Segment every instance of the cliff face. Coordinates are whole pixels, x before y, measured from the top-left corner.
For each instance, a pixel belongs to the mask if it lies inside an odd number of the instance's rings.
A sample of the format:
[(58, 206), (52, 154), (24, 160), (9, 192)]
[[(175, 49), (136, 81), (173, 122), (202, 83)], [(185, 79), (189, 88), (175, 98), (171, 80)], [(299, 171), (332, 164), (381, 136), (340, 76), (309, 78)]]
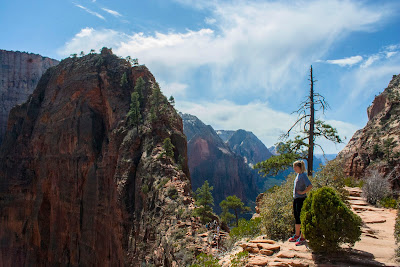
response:
[(34, 54), (19, 52), (0, 50), (0, 145), (1, 143), (7, 127), (7, 120), (11, 108), (18, 104), (21, 104), (26, 101), (37, 85), (42, 74), (50, 67), (57, 65), (59, 62), (56, 60)]
[(184, 131), (188, 140), (188, 155), (189, 167), (191, 175), (193, 190), (200, 188), (206, 179), (214, 187), (213, 194), (215, 204), (214, 208), (217, 212), (220, 210), (219, 203), (229, 195), (236, 195), (245, 202), (251, 201), (254, 202), (259, 190), (256, 185), (256, 181), (252, 169), (247, 165), (242, 157), (234, 153), (231, 149), (218, 135), (211, 126), (207, 126), (196, 117), (188, 114), (181, 114), (184, 125)]
[[(28, 102), (11, 109), (7, 132), (0, 151), (0, 236), (2, 243), (0, 250), (0, 261), (5, 266), (139, 266), (144, 263), (160, 266), (185, 266), (185, 260), (192, 258), (191, 251), (195, 241), (190, 239), (197, 226), (190, 216), (193, 203), (190, 193), (190, 181), (186, 158), (187, 148), (181, 119), (163, 95), (155, 99), (155, 79), (144, 66), (131, 67), (128, 62), (113, 55), (109, 49), (103, 49), (101, 55), (93, 54), (80, 58), (67, 58), (57, 66), (49, 69), (42, 77)], [(131, 95), (138, 77), (143, 77), (145, 84), (140, 109), (142, 117), (138, 133), (126, 115), (130, 109)], [(169, 136), (174, 146), (174, 158), (163, 156), (162, 142)]]
[(338, 158), (344, 159), (344, 167), (347, 175), (359, 178), (363, 176), (369, 169), (376, 168), (382, 173), (386, 175), (394, 169), (399, 173), (398, 167), (400, 160), (400, 126), (400, 75), (394, 75), (387, 88), (379, 95), (375, 98), (372, 104), (367, 111), (369, 120), (366, 126), (362, 129), (357, 131), (353, 136), (345, 148), (339, 153)]

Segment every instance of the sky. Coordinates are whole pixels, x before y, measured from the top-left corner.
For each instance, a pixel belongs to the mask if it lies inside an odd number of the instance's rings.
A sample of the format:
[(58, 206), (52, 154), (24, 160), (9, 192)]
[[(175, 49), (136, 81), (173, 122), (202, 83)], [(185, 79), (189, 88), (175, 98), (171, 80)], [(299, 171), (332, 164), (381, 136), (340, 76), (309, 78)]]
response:
[(367, 122), (367, 108), (378, 94), (386, 88), (393, 75), (400, 75), (400, 0), (365, 1), (345, 0), (285, 0), (281, 1), (185, 0), (112, 0), (43, 0), (39, 1), (13, 0), (0, 3), (0, 25), (3, 33), (0, 42), (0, 49), (31, 52), (60, 60), (74, 53), (88, 52), (92, 49), (99, 51), (103, 46), (110, 47), (117, 56), (139, 58), (139, 64), (145, 64), (154, 75), (165, 95), (173, 95), (176, 101), (176, 109), (181, 112), (196, 115), (200, 120), (216, 129), (232, 130), (243, 129), (254, 132), (268, 147), (274, 145), (281, 134), (289, 129), (298, 116), (293, 113), (309, 92), (309, 71), (311, 64), (316, 81), (314, 90), (324, 96), (331, 107), (323, 114), (318, 112), (318, 117), (336, 128), (345, 143), (337, 145), (323, 140), (317, 140), (327, 153), (338, 153), (350, 139), (356, 130), (363, 128)]

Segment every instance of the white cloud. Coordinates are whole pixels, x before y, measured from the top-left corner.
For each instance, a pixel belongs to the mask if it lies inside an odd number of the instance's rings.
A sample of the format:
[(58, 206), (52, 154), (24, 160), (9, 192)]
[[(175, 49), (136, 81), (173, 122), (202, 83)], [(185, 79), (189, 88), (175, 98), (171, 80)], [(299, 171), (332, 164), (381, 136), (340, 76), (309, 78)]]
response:
[(397, 54), (399, 52), (395, 51), (397, 52), (386, 52), (386, 58), (389, 58)]
[(159, 81), (160, 87), (164, 95), (168, 97), (172, 95), (175, 97), (178, 96), (185, 96), (188, 85), (186, 84), (174, 82), (172, 83), (167, 83), (163, 81)]
[[(214, 102), (206, 102), (198, 103), (177, 101), (177, 109), (182, 112), (191, 114), (196, 116), (205, 123), (210, 125), (216, 130), (233, 130), (244, 129), (252, 132), (268, 147), (279, 141), (279, 136), (290, 128), (292, 124), (296, 121), (297, 116), (274, 110), (265, 103), (257, 101), (242, 106), (226, 100)], [(346, 144), (354, 133), (359, 127), (345, 122), (333, 120), (327, 120), (326, 122), (337, 128), (339, 134), (344, 140), (344, 136), (348, 137), (344, 141)], [(346, 145), (344, 144), (336, 145), (330, 142), (321, 139), (317, 142), (324, 147), (325, 152), (330, 154), (337, 153)], [(316, 149), (317, 153), (320, 153), (320, 149)]]
[(333, 60), (327, 60), (326, 62), (330, 64), (335, 64), (343, 67), (346, 66), (351, 66), (358, 63), (363, 60), (363, 57), (358, 55), (359, 56), (354, 56), (346, 58)]
[[(178, 81), (194, 72), (201, 67), (208, 68), (210, 75), (210, 87), (221, 97), (241, 92), (244, 83), (249, 93), (263, 94), (267, 97), (280, 89), (294, 90), (306, 74), (310, 64), (327, 53), (333, 43), (354, 31), (370, 31), (374, 29), (374, 24), (386, 16), (388, 12), (377, 7), (364, 6), (361, 2), (330, 0), (331, 1), (269, 2), (240, 2), (230, 3), (211, 1), (195, 1), (196, 7), (210, 10), (209, 21), (218, 18), (211, 28), (205, 28), (195, 31), (175, 32), (147, 34), (140, 33), (128, 34), (107, 29), (93, 30), (91, 34), (92, 42), (88, 37), (80, 38), (78, 33), (60, 51), (61, 55), (66, 56), (81, 50), (99, 49), (105, 45), (112, 46), (114, 52), (122, 56), (130, 55), (139, 58), (140, 62), (146, 64), (160, 79), (165, 80), (172, 75)], [(190, 0), (176, 0), (185, 4), (195, 4)]]
[(369, 67), (371, 65), (376, 61), (380, 59), (380, 55), (377, 54), (369, 56), (367, 60), (362, 64), (361, 65), (360, 67), (363, 68)]
[(102, 8), (102, 10), (116, 17), (121, 17), (122, 15), (118, 12), (117, 11), (105, 8)]
[(206, 17), (204, 20), (205, 23), (211, 25), (212, 25), (216, 23), (216, 19), (214, 18), (212, 18)]
[(106, 19), (101, 15), (98, 13), (91, 10), (90, 9), (83, 6), (79, 4), (74, 3), (75, 6), (82, 9), (88, 13), (97, 17), (104, 20)]

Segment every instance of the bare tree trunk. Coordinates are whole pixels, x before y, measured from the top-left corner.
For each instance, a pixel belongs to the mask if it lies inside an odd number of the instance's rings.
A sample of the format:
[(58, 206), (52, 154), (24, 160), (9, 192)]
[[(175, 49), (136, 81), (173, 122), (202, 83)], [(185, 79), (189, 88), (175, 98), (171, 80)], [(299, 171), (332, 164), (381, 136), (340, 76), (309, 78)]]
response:
[(314, 95), (313, 82), (314, 84), (312, 69), (312, 65), (310, 68), (310, 79), (311, 83), (310, 90), (310, 118), (309, 139), (308, 158), (307, 163), (308, 161), (308, 176), (312, 176), (313, 174), (313, 164), (314, 144), (314, 126), (315, 122), (314, 111)]

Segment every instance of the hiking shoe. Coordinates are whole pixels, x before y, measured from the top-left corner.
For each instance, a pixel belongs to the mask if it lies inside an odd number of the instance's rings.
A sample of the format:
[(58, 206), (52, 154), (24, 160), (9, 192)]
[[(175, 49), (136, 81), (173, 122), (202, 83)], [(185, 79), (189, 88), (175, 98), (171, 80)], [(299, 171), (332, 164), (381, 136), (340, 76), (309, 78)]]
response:
[(299, 237), (299, 236), (293, 235), (291, 238), (290, 237), (288, 241), (290, 242), (294, 242), (298, 241)]
[(298, 238), (297, 242), (294, 244), (297, 246), (304, 245), (306, 241), (304, 238)]

